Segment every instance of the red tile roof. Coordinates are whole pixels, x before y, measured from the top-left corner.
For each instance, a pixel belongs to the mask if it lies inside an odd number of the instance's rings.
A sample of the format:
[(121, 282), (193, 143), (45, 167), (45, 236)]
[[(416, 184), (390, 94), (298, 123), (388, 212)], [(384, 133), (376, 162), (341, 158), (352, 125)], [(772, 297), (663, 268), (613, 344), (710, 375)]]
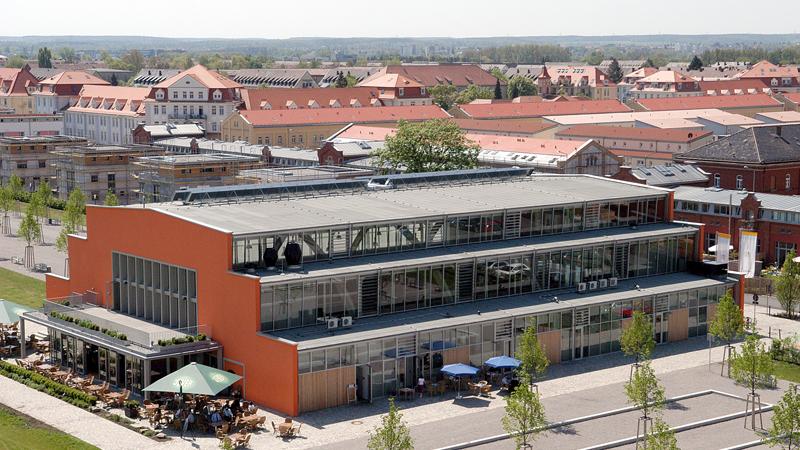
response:
[(765, 60), (764, 60), (757, 63), (750, 69), (743, 72), (738, 77), (742, 79), (755, 78), (787, 77), (798, 77), (800, 74), (796, 66), (779, 66)]
[(486, 132), (503, 133), (526, 134), (532, 135), (554, 126), (554, 124), (536, 123), (529, 121), (498, 120), (461, 119), (457, 118), (452, 120), (457, 123), (461, 129), (470, 132)]
[(38, 81), (34, 75), (30, 72), (30, 66), (26, 66), (20, 69), (12, 68), (0, 68), (0, 95), (7, 96), (13, 95), (20, 96), (25, 96), (29, 95), (28, 88), (37, 85)]
[(640, 99), (636, 101), (647, 110), (652, 111), (683, 110), (696, 109), (724, 109), (741, 108), (764, 107), (779, 107), (783, 104), (766, 94), (752, 94), (746, 95), (706, 96), (665, 98), (657, 99)]
[(689, 143), (713, 134), (708, 131), (704, 131), (673, 129), (622, 127), (595, 125), (579, 125), (557, 132), (555, 136), (567, 136), (591, 138), (610, 138), (666, 142)]
[(424, 87), (424, 85), (405, 76), (400, 74), (384, 73), (379, 72), (369, 77), (358, 84), (357, 86), (377, 88), (389, 88)]
[(309, 107), (309, 102), (313, 100), (317, 102), (320, 108), (329, 108), (331, 101), (337, 100), (341, 107), (350, 107), (352, 98), (358, 100), (361, 106), (366, 107), (371, 105), (371, 100), (378, 98), (379, 93), (378, 89), (363, 87), (355, 87), (351, 88), (315, 88), (295, 89), (277, 88), (243, 89), (241, 95), (244, 102), (244, 109), (249, 110), (266, 109), (263, 102), (267, 102), (273, 110), (282, 109), (287, 109), (287, 102), (293, 102), (301, 109)]
[(729, 90), (732, 94), (734, 90), (738, 89), (746, 92), (750, 89), (756, 89), (759, 93), (763, 93), (762, 89), (770, 88), (769, 84), (760, 79), (741, 79), (737, 80), (722, 80), (700, 81), (700, 90), (704, 92), (711, 90), (716, 91)]
[(782, 96), (789, 101), (796, 104), (800, 104), (800, 93), (783, 93)]
[[(497, 81), (495, 77), (477, 65), (469, 64), (432, 64), (430, 65), (391, 65), (386, 67), (383, 72), (389, 74), (400, 74), (425, 86), (434, 86), (438, 84), (449, 84), (461, 87), (465, 87), (474, 84), (481, 86), (494, 87)], [(505, 85), (505, 82), (501, 81), (501, 85)]]
[(203, 66), (198, 64), (163, 81), (154, 86), (156, 88), (169, 88), (176, 82), (188, 75), (192, 77), (209, 89), (226, 89), (241, 88), (242, 86), (234, 81), (215, 71), (210, 70)]
[(87, 84), (96, 85), (110, 85), (110, 83), (98, 77), (82, 71), (65, 71), (47, 78), (46, 78), (39, 83), (43, 85), (69, 85), (78, 84), (83, 85)]
[(151, 88), (128, 87), (104, 85), (84, 85), (80, 93), (79, 98), (74, 105), (67, 110), (75, 112), (90, 112), (100, 114), (122, 115), (133, 116), (141, 116), (145, 114), (144, 105), (144, 101), (151, 91)]
[(624, 112), (632, 112), (630, 108), (616, 100), (590, 100), (586, 101), (564, 102), (503, 103), (499, 104), (468, 104), (459, 106), (469, 117), (479, 119), (521, 118), (528, 117), (528, 118), (546, 116), (581, 114), (590, 114)]
[(627, 150), (610, 148), (609, 151), (618, 156), (623, 157), (638, 157), (647, 158), (668, 160), (672, 160), (673, 156), (673, 153), (658, 152), (652, 151), (631, 150)]
[(347, 108), (306, 109), (288, 110), (250, 110), (240, 111), (240, 115), (249, 123), (257, 127), (262, 127), (296, 125), (363, 123), (388, 122), (396, 122), (401, 120), (418, 121), (440, 118), (450, 118), (449, 114), (436, 105), (428, 105), (426, 106), (398, 106)]

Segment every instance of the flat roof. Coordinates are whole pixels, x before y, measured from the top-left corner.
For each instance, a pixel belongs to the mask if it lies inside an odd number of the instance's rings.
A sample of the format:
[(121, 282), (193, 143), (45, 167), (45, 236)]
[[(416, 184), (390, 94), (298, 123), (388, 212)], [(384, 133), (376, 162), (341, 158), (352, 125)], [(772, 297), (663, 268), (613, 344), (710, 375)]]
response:
[(391, 222), (399, 220), (459, 215), (488, 211), (497, 211), (628, 198), (666, 195), (666, 191), (657, 188), (587, 175), (550, 175), (539, 174), (528, 177), (519, 177), (512, 180), (480, 184), (472, 183), (429, 185), (425, 184), (413, 188), (374, 190), (360, 190), (354, 193), (267, 201), (263, 200), (209, 205), (184, 204), (177, 202), (147, 204), (147, 208), (202, 225), (239, 235), (330, 227), (346, 226), (353, 223)]
[(241, 154), (223, 153), (202, 153), (198, 154), (172, 154), (164, 156), (147, 156), (138, 158), (138, 162), (143, 164), (166, 165), (193, 164), (215, 163), (222, 162), (255, 162), (260, 161), (260, 157)]
[(622, 123), (648, 120), (685, 119), (690, 119), (707, 115), (714, 115), (727, 114), (723, 111), (718, 109), (697, 109), (691, 110), (685, 109), (683, 110), (655, 111), (646, 111), (615, 113), (597, 114), (581, 114), (558, 116), (545, 116), (544, 119), (559, 125), (572, 125), (606, 123)]
[[(620, 281), (617, 287), (586, 294), (578, 294), (574, 289), (533, 293), (490, 300), (482, 300), (465, 303), (355, 320), (351, 328), (340, 328), (334, 332), (328, 331), (325, 325), (306, 327), (267, 333), (263, 334), (297, 343), (298, 350), (318, 349), (338, 345), (359, 343), (365, 341), (451, 327), (464, 326), (489, 321), (582, 307), (619, 301), (626, 301), (648, 296), (725, 285), (732, 282), (683, 273), (633, 279)], [(558, 296), (558, 304), (553, 300), (554, 296)]]
[(630, 241), (685, 234), (698, 232), (696, 227), (678, 223), (660, 223), (662, 224), (641, 225), (633, 229), (629, 227), (609, 228), (569, 233), (530, 237), (513, 240), (506, 240), (445, 247), (439, 247), (400, 253), (393, 253), (327, 261), (305, 263), (302, 271), (278, 273), (264, 270), (256, 273), (262, 275), (261, 282), (266, 284), (305, 280), (315, 278), (346, 275), (428, 264), (444, 264), (471, 259), (557, 249), (607, 244), (622, 241)]
[[(744, 190), (728, 190), (717, 188), (709, 188), (685, 186), (679, 186), (674, 189), (675, 193), (674, 197), (676, 201), (685, 201), (723, 205), (729, 205), (732, 201), (734, 206), (739, 206), (742, 199), (752, 193)], [(772, 194), (768, 193), (753, 193), (756, 199), (761, 203), (760, 207), (763, 209), (794, 212), (800, 212), (800, 196)]]

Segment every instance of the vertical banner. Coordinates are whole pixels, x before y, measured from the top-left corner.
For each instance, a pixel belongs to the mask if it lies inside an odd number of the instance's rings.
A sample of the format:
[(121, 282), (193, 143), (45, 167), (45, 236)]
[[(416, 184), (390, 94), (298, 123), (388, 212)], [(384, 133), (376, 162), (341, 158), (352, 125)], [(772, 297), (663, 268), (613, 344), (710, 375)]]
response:
[(727, 264), (729, 261), (729, 254), (731, 234), (721, 233), (718, 232), (716, 239), (716, 261), (719, 263), (723, 263)]
[(757, 246), (757, 232), (751, 231), (740, 230), (739, 261), (739, 272), (745, 272), (745, 278), (753, 278), (755, 274), (756, 246)]

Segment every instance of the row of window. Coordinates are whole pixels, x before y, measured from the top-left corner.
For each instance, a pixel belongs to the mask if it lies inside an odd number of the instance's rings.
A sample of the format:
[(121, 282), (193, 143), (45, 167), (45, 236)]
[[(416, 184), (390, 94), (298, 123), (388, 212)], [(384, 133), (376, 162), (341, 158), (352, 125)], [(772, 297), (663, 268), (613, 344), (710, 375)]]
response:
[[(744, 182), (744, 175), (736, 175), (735, 189), (742, 190), (746, 188)], [(787, 173), (784, 179), (784, 190), (791, 190), (791, 175)], [(715, 173), (713, 177), (714, 187), (721, 188), (721, 177), (719, 173)], [(772, 189), (776, 188), (775, 187), (774, 176), (772, 179)], [(755, 178), (753, 178), (753, 182), (755, 182)], [(754, 185), (750, 187), (754, 189)]]

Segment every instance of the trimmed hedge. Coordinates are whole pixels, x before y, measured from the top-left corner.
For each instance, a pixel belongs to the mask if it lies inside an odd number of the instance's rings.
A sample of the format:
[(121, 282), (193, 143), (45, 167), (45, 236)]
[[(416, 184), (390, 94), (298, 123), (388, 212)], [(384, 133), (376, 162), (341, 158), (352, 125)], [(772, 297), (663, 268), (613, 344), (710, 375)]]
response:
[(109, 336), (123, 341), (127, 341), (127, 336), (123, 333), (105, 328), (101, 328), (100, 326), (93, 323), (92, 321), (83, 319), (76, 319), (68, 315), (55, 311), (51, 311), (50, 315), (55, 318), (71, 323), (73, 323), (81, 327), (91, 330), (101, 332)]
[(188, 343), (195, 342), (205, 341), (208, 337), (202, 333), (195, 336), (190, 335), (183, 337), (174, 337), (171, 339), (161, 339), (157, 342), (159, 346), (163, 347), (171, 345), (175, 345)]
[(38, 373), (4, 361), (0, 361), (0, 374), (39, 391), (60, 399), (73, 405), (84, 409), (88, 409), (96, 404), (97, 400), (95, 396), (87, 394), (79, 390), (50, 379)]
[(800, 365), (800, 350), (794, 347), (794, 342), (792, 338), (785, 338), (781, 340), (777, 339), (773, 339), (770, 349), (770, 355), (772, 359), (797, 365)]
[[(53, 209), (60, 210), (65, 210), (66, 206), (66, 201), (56, 198), (51, 198), (48, 203), (48, 206)], [(22, 191), (24, 192), (19, 192), (14, 195), (15, 200), (26, 203), (30, 203), (31, 197), (33, 193)], [(85, 208), (83, 212), (85, 215)]]

